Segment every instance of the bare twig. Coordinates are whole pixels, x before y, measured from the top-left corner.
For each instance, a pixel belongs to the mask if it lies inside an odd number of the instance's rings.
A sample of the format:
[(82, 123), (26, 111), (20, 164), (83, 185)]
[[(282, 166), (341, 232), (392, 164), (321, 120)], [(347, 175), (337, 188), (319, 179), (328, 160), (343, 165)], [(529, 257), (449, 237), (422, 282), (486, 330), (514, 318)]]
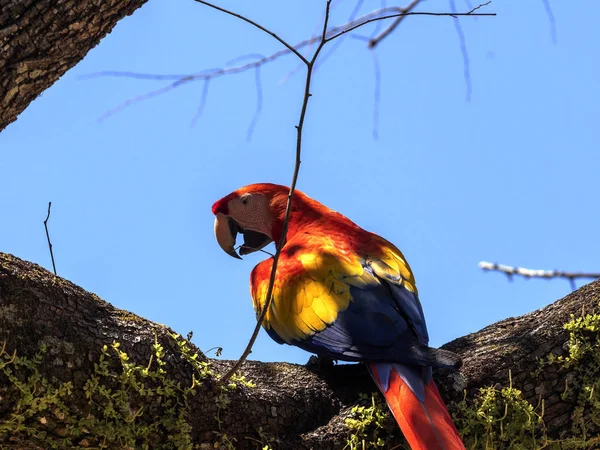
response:
[[(455, 28), (459, 41), (459, 45), (463, 61), (463, 73), (466, 86), (465, 100), (469, 103), (471, 99), (472, 87), (470, 72), (470, 61), (469, 56), (466, 45), (466, 38), (460, 22), (458, 18), (455, 18), (454, 23)], [(452, 12), (456, 12), (455, 0), (450, 0), (450, 7)], [(481, 4), (471, 10), (474, 11), (485, 5)]]
[(50, 238), (47, 224), (50, 217), (51, 209), (51, 202), (49, 202), (47, 216), (44, 222), (43, 221), (44, 225), (48, 243), (53, 269), (53, 271), (56, 277), (57, 274), (53, 252), (53, 247)]
[(307, 69), (303, 101), (299, 121), (296, 127), (297, 131), (296, 156), (294, 169), (289, 191), (288, 198), (281, 235), (273, 260), (269, 283), (264, 303), (255, 328), (250, 340), (243, 354), (233, 367), (219, 380), (219, 383), (224, 383), (236, 373), (251, 352), (254, 343), (259, 333), (266, 314), (270, 307), (272, 300), (272, 296), (273, 290), (279, 258), (286, 239), (291, 208), (301, 162), (303, 128), (309, 99), (311, 96), (310, 92), (313, 70), (319, 54), (324, 46), (328, 41), (326, 38), (330, 7), (332, 0), (327, 0), (325, 14), (323, 29), (320, 42), (310, 61), (306, 61)]
[[(131, 78), (135, 79), (173, 81), (169, 85), (129, 98), (119, 105), (105, 112), (98, 120), (101, 121), (134, 104), (168, 92), (190, 82), (202, 80), (209, 80), (226, 75), (238, 74), (261, 66), (293, 52), (306, 65), (308, 60), (300, 54), (299, 50), (320, 41), (319, 35), (312, 37), (292, 46), (287, 43), (277, 36), (250, 20), (243, 19), (247, 22), (275, 37), (278, 41), (283, 42), (286, 48), (280, 50), (262, 59), (234, 67), (223, 68), (208, 70), (193, 74), (157, 74), (115, 71), (102, 71), (81, 76), (80, 79), (88, 79), (107, 76)], [(412, 4), (406, 8), (392, 7), (381, 8), (340, 26), (334, 27), (327, 31), (327, 43), (347, 33), (370, 23), (393, 18), (401, 18), (411, 15), (444, 16), (454, 17), (463, 16), (495, 16), (495, 13), (479, 13), (473, 12), (491, 2), (487, 2), (476, 7), (465, 13), (441, 12), (420, 12), (406, 11)], [(213, 6), (202, 0), (194, 0), (223, 11), (235, 17), (240, 16), (235, 13)]]
[(217, 10), (233, 16), (252, 25), (275, 38), (277, 40), (306, 64), (308, 65), (309, 61), (295, 48), (279, 37), (278, 35), (257, 23), (241, 15), (221, 7), (215, 5), (203, 0), (193, 0), (198, 2)]
[[(377, 36), (373, 38), (369, 41), (369, 48), (373, 48), (377, 46), (380, 42), (393, 32), (406, 16), (400, 16), (393, 21), (391, 25), (387, 27), (384, 31)], [(404, 12), (410, 12), (419, 4), (421, 0), (413, 0), (413, 2), (404, 8)]]
[(206, 104), (208, 93), (210, 83), (210, 79), (206, 79), (204, 82), (201, 97), (200, 103), (198, 107), (197, 111), (190, 124), (191, 127), (194, 127), (202, 115), (204, 111)]
[(549, 0), (543, 0), (544, 8), (548, 17), (549, 23), (550, 21), (552, 43), (554, 44), (558, 43), (557, 42), (556, 22)]
[(564, 278), (569, 280), (573, 289), (575, 289), (574, 279), (596, 279), (600, 278), (600, 273), (574, 272), (570, 272), (555, 270), (537, 270), (492, 263), (483, 261), (479, 263), (479, 267), (484, 270), (491, 271), (498, 271), (504, 273), (510, 278), (515, 275), (522, 276), (526, 278), (544, 278), (548, 279), (555, 278)]
[[(293, 53), (306, 65), (307, 69), (303, 101), (299, 121), (297, 127), (297, 136), (295, 166), (290, 187), (281, 235), (273, 259), (269, 282), (265, 300), (252, 335), (242, 355), (230, 370), (219, 380), (219, 384), (225, 383), (237, 372), (251, 352), (254, 343), (258, 335), (267, 312), (270, 308), (278, 263), (281, 251), (286, 239), (291, 207), (299, 172), (301, 160), (303, 130), (310, 93), (312, 78), (318, 57), (325, 45), (351, 31), (373, 22), (410, 15), (445, 16), (476, 15), (493, 16), (493, 13), (473, 13), (473, 10), (467, 13), (455, 13), (407, 12), (401, 8), (384, 8), (352, 21), (348, 24), (328, 30), (329, 14), (332, 0), (327, 0), (322, 32), (318, 38), (311, 38), (293, 47), (274, 33), (255, 22), (243, 16), (212, 4), (203, 0), (194, 0), (200, 3), (240, 19), (252, 25), (273, 37), (287, 48), (257, 61), (233, 68), (224, 68), (181, 77), (173, 76), (128, 73), (118, 72), (104, 72), (91, 75), (96, 76), (109, 75), (145, 79), (174, 80), (171, 84), (161, 88), (133, 98), (106, 113), (103, 118), (135, 102), (166, 92), (191, 81), (202, 79), (206, 81), (227, 74), (243, 72), (251, 68), (258, 69), (261, 65), (278, 58), (286, 54)], [(318, 45), (310, 61), (304, 56), (297, 49), (318, 41)], [(202, 101), (199, 113), (203, 110), (204, 101)], [(261, 79), (256, 78), (258, 84)], [(205, 83), (205, 92), (208, 87)]]
[[(377, 22), (374, 28), (371, 33), (370, 37), (371, 39), (378, 35), (381, 31), (383, 24), (382, 22)], [(383, 8), (387, 7), (387, 1), (385, 0), (380, 0), (380, 7)]]
[[(329, 59), (330, 56), (336, 52), (339, 47), (345, 40), (342, 38), (333, 43), (321, 57), (317, 64), (316, 63), (315, 70), (316, 70)], [(364, 0), (358, 0), (353, 9), (349, 17), (348, 18), (348, 22), (355, 20), (358, 13), (363, 4)]]
[(469, 7), (471, 7), (471, 9), (467, 14), (470, 15), (481, 8), (486, 6), (490, 4), (492, 0), (489, 0), (488, 2), (482, 3), (475, 7), (472, 7), (472, 6), (469, 2)]
[(261, 76), (261, 67), (259, 66), (255, 68), (255, 82), (257, 98), (256, 108), (251, 122), (248, 128), (246, 139), (249, 143), (252, 139), (253, 133), (259, 118), (261, 114), (263, 101), (262, 87)]
[[(255, 127), (262, 111), (263, 98), (261, 74), (261, 65), (257, 65), (254, 69), (255, 73), (254, 76), (256, 93), (257, 97), (255, 111), (247, 131), (246, 139), (247, 143), (251, 141)], [(238, 57), (233, 60), (228, 62), (227, 66), (237, 63), (239, 61), (251, 58), (255, 60), (260, 60), (265, 59), (265, 56), (261, 54), (249, 54)]]
[(496, 16), (496, 13), (474, 13), (474, 11), (490, 3), (491, 1), (480, 5), (470, 11), (464, 13), (448, 12), (431, 12), (417, 11), (403, 12), (401, 8), (392, 8), (401, 11), (396, 13), (384, 15), (365, 20), (342, 30), (327, 37), (326, 42), (332, 41), (340, 36), (370, 23), (382, 20), (386, 20), (391, 18), (395, 18), (418, 15), (430, 16), (455, 17), (453, 18), (464, 16)]
[(374, 96), (373, 119), (372, 134), (374, 139), (378, 140), (379, 116), (381, 93), (381, 74), (379, 62), (376, 50), (372, 51), (372, 52), (372, 59), (373, 63), (375, 80), (374, 87)]

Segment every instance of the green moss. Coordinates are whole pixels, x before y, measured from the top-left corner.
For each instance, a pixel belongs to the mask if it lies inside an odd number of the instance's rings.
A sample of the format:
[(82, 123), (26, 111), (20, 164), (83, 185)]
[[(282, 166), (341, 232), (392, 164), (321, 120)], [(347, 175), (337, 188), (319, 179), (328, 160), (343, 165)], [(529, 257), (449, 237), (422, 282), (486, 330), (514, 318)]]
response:
[(345, 422), (350, 432), (345, 448), (352, 450), (385, 448), (386, 442), (383, 424), (390, 414), (386, 404), (381, 401), (379, 395), (377, 398), (373, 395), (360, 394), (360, 404), (353, 407), (351, 410), (352, 417), (346, 418)]
[[(449, 405), (453, 418), (468, 450), (492, 450), (585, 449), (600, 448), (600, 313), (594, 312), (577, 316), (572, 315), (570, 321), (563, 326), (569, 333), (566, 356), (550, 354), (541, 360), (539, 368), (531, 377), (537, 377), (551, 365), (565, 375), (565, 389), (561, 398), (574, 404), (571, 414), (571, 428), (562, 432), (558, 439), (549, 439), (544, 421), (544, 401), (534, 406), (524, 398), (521, 391), (513, 386), (510, 371), (506, 386), (489, 386), (481, 388), (474, 397), (470, 398), (466, 394), (461, 402)], [(383, 424), (387, 407), (378, 405), (373, 397), (369, 404), (365, 404), (367, 397), (361, 396), (362, 405), (352, 408), (353, 417), (345, 420), (350, 432), (346, 448), (353, 450), (385, 447)]]
[(565, 375), (565, 390), (562, 395), (562, 400), (572, 402), (571, 429), (563, 431), (559, 439), (548, 439), (544, 422), (544, 401), (535, 407), (523, 398), (521, 392), (512, 386), (512, 380), (505, 388), (489, 387), (481, 388), (478, 395), (472, 399), (464, 398), (455, 408), (454, 420), (468, 449), (565, 449), (583, 449), (600, 448), (600, 313), (591, 313), (577, 317), (572, 315), (570, 321), (563, 326), (569, 333), (566, 356), (557, 356), (551, 353), (540, 361), (540, 366), (532, 376), (536, 377), (550, 366), (554, 366)]
[(575, 404), (571, 417), (573, 423), (569, 434), (561, 440), (564, 448), (596, 448), (600, 446), (600, 314), (596, 312), (576, 317), (571, 314), (571, 321), (565, 324), (564, 328), (569, 331), (568, 352), (567, 357), (550, 355), (545, 359), (541, 361), (541, 366), (557, 365), (570, 374), (565, 381), (565, 390), (562, 395), (563, 400), (569, 401)]
[[(81, 388), (76, 389), (71, 382), (51, 382), (41, 375), (40, 367), (44, 362), (46, 351), (45, 347), (32, 359), (17, 356), (16, 350), (10, 353), (4, 344), (0, 350), (0, 387), (0, 404), (11, 406), (1, 409), (3, 415), (0, 421), (0, 444), (25, 442), (46, 449), (96, 448), (141, 449), (159, 448), (164, 449), (193, 449), (190, 424), (188, 420), (190, 396), (195, 396), (203, 380), (218, 378), (208, 362), (199, 360), (198, 356), (180, 336), (174, 334), (170, 336), (175, 342), (181, 355), (193, 368), (194, 372), (189, 384), (177, 383), (167, 376), (164, 349), (155, 338), (150, 359), (146, 365), (139, 365), (131, 361), (117, 342), (104, 346), (94, 366), (94, 372)], [(229, 405), (227, 393), (241, 384), (250, 388), (255, 384), (236, 374), (227, 385), (221, 386), (214, 398), (218, 410), (216, 418), (219, 428), (214, 440), (215, 448), (233, 448), (233, 440), (221, 431), (220, 412)], [(76, 406), (72, 399), (79, 399)]]
[(115, 315), (120, 319), (124, 321), (130, 322), (141, 323), (147, 323), (147, 320), (142, 318), (139, 316), (128, 311), (119, 309), (115, 309)]
[(497, 388), (492, 386), (480, 388), (479, 393), (474, 399), (467, 399), (466, 392), (463, 400), (455, 406), (454, 420), (467, 449), (484, 449), (488, 450), (513, 449), (531, 450), (544, 447), (547, 443), (545, 428), (543, 420), (543, 402), (539, 407), (534, 407), (527, 400), (523, 399), (521, 391), (513, 387), (509, 372), (509, 387)]

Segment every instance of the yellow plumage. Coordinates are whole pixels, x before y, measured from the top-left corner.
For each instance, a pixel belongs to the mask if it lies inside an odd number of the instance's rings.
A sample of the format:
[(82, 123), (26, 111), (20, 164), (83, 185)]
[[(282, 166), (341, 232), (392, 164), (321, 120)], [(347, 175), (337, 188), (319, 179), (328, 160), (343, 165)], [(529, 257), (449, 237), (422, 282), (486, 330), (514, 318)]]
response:
[[(378, 277), (394, 280), (412, 292), (416, 292), (413, 276), (400, 251), (384, 239), (376, 237), (378, 250), (369, 255), (358, 255), (339, 245), (329, 238), (323, 238), (316, 247), (314, 240), (310, 241), (308, 246), (300, 246), (288, 260), (283, 253), (282, 255), (273, 291), (273, 299), (270, 309), (266, 315), (264, 325), (266, 329), (272, 328), (283, 340), (289, 343), (295, 340), (301, 340), (323, 330), (337, 318), (339, 312), (344, 311), (352, 300), (350, 287), (360, 288), (379, 283)], [(272, 263), (271, 258), (255, 267), (255, 271), (264, 275), (254, 285), (252, 291), (255, 310), (259, 312), (266, 298), (270, 270)], [(363, 264), (370, 264), (372, 272), (364, 268)]]

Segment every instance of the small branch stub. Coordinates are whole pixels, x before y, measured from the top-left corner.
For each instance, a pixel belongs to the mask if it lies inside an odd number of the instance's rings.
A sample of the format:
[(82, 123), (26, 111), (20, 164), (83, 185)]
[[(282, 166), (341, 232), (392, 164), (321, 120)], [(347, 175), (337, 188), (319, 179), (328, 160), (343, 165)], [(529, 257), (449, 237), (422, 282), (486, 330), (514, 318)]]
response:
[(51, 258), (53, 269), (54, 275), (56, 276), (57, 274), (53, 252), (53, 247), (50, 238), (47, 224), (50, 217), (51, 209), (51, 202), (49, 202), (47, 216), (43, 223), (44, 223), (45, 230)]

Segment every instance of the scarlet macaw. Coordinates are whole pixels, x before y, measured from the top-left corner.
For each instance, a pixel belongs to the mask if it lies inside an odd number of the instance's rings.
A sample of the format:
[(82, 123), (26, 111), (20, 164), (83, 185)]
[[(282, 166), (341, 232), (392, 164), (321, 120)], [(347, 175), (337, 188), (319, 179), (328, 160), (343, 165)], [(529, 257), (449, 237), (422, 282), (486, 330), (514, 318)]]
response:
[[(294, 195), (286, 240), (279, 259), (271, 304), (263, 323), (264, 330), (278, 343), (294, 345), (310, 352), (337, 360), (365, 362), (375, 382), (381, 391), (412, 449), (433, 450), (459, 450), (464, 446), (432, 378), (432, 367), (457, 369), (461, 364), (460, 358), (452, 352), (428, 347), (429, 337), (413, 274), (402, 253), (391, 243), (375, 234), (365, 231), (347, 218), (296, 190)], [(238, 253), (245, 255), (259, 250), (271, 242), (280, 243), (289, 188), (271, 184), (253, 184), (239, 189), (214, 203), (212, 211), (215, 215), (215, 236), (222, 249), (234, 258), (240, 258), (235, 249), (237, 233), (242, 233), (245, 240)], [(259, 314), (266, 299), (273, 257), (256, 265), (251, 274), (250, 286), (255, 312)]]

